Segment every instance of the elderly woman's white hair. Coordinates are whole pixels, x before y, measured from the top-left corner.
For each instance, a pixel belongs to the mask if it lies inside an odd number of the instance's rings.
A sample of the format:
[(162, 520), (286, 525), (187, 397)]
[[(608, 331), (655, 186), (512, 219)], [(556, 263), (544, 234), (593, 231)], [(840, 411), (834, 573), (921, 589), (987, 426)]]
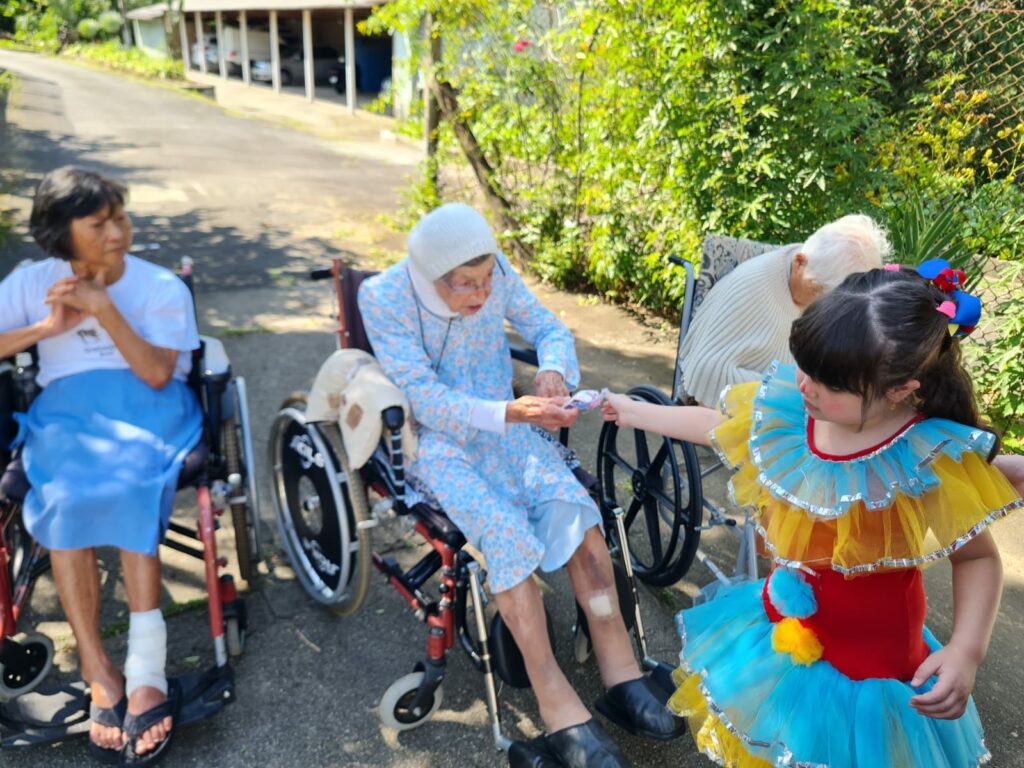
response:
[(807, 239), (801, 251), (807, 259), (805, 277), (818, 283), (826, 290), (834, 289), (848, 275), (881, 267), (891, 252), (891, 246), (883, 228), (868, 215), (852, 214), (843, 217), (820, 228)]

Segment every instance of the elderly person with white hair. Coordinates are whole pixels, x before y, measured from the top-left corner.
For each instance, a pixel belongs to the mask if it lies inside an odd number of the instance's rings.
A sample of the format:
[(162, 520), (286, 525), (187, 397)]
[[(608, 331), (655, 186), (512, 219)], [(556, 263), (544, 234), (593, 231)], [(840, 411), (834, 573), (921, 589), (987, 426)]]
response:
[[(532, 295), (500, 250), (485, 219), (466, 204), (447, 204), (426, 215), (410, 233), (407, 258), (361, 285), (358, 302), (369, 338), (384, 372), (409, 398), (419, 440), (418, 456), (408, 471), (427, 485), (468, 540), (483, 552), (496, 605), (521, 650), (548, 736), (513, 744), (508, 757), (513, 768), (560, 766), (571, 768), (621, 768), (629, 763), (579, 698), (553, 657), (539, 588), (530, 574), (566, 567), (577, 599), (586, 614), (605, 691), (595, 706), (606, 717), (630, 732), (656, 739), (671, 739), (685, 731), (685, 722), (672, 716), (664, 706), (667, 696), (639, 671), (621, 615), (611, 562), (601, 534), (599, 510), (550, 443), (531, 429), (532, 424), (551, 429), (572, 424), (578, 411), (564, 407), (569, 389), (578, 385), (580, 374), (572, 337), (566, 327)], [(513, 373), (505, 330), (506, 321), (537, 349), (540, 365), (535, 384), (536, 396), (515, 397), (512, 390)]]
[(880, 267), (890, 252), (890, 245), (882, 228), (866, 215), (848, 215), (824, 226), (815, 232), (802, 244), (792, 244), (767, 252), (742, 263), (716, 283), (699, 308), (683, 344), (681, 368), (683, 389), (699, 403), (714, 405), (726, 386), (760, 379), (764, 371), (775, 360), (792, 362), (788, 341), (791, 325), (814, 299), (838, 285), (847, 275)]

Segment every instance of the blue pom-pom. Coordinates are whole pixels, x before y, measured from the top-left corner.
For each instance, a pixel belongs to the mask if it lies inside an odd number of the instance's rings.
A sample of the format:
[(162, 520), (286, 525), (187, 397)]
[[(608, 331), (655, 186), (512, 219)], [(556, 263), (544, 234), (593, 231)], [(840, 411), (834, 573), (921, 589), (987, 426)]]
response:
[(777, 568), (772, 574), (768, 582), (768, 596), (771, 603), (777, 611), (785, 617), (806, 618), (814, 614), (816, 610), (816, 600), (812, 588), (805, 580), (802, 574), (797, 570), (785, 568)]

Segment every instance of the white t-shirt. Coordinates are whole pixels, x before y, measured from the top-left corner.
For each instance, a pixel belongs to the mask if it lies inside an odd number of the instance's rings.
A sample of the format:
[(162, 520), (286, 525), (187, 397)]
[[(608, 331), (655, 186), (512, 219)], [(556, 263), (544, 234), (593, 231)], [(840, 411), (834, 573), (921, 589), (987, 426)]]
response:
[[(149, 344), (180, 351), (174, 374), (175, 379), (185, 380), (191, 367), (191, 351), (200, 346), (192, 299), (187, 287), (173, 272), (127, 254), (124, 275), (107, 289), (109, 296), (130, 327)], [(72, 329), (38, 343), (39, 361), (38, 385), (45, 386), (53, 380), (77, 373), (99, 369), (126, 369), (130, 367), (108, 334), (94, 317), (88, 317)], [(47, 292), (56, 281), (73, 275), (70, 264), (62, 259), (48, 258), (14, 270), (0, 284), (0, 333), (20, 329), (45, 319), (50, 314), (50, 307), (44, 303)]]

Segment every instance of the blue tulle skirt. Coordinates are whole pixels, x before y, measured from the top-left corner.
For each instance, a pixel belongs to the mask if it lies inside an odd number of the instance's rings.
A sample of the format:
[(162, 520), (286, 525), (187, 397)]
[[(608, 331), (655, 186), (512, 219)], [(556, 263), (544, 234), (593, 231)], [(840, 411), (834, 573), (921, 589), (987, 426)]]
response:
[(99, 370), (76, 374), (53, 381), (39, 394), (26, 414), (20, 415), (22, 457), (31, 488), (24, 502), (24, 520), (31, 535), (46, 547), (55, 550), (108, 546), (154, 555), (170, 518), (178, 478), (184, 457), (202, 436), (202, 414), (194, 393), (182, 381), (172, 380), (163, 390), (152, 389), (128, 370)]
[[(972, 699), (965, 714), (957, 720), (936, 720), (918, 714), (909, 704), (911, 696), (931, 689), (938, 678), (933, 678), (917, 689), (898, 679), (851, 680), (823, 659), (807, 665), (796, 663), (789, 654), (775, 651), (772, 644), (773, 625), (764, 610), (761, 581), (723, 590), (715, 600), (678, 614), (677, 627), (683, 639), (682, 671), (698, 679), (702, 698), (697, 711), (679, 711), (697, 721), (715, 718), (740, 740), (746, 752), (775, 766), (806, 766), (836, 768), (973, 768), (988, 759), (980, 721)], [(926, 629), (925, 642), (934, 650), (941, 646)], [(712, 746), (703, 746), (711, 757), (727, 764), (734, 764), (719, 758)]]

